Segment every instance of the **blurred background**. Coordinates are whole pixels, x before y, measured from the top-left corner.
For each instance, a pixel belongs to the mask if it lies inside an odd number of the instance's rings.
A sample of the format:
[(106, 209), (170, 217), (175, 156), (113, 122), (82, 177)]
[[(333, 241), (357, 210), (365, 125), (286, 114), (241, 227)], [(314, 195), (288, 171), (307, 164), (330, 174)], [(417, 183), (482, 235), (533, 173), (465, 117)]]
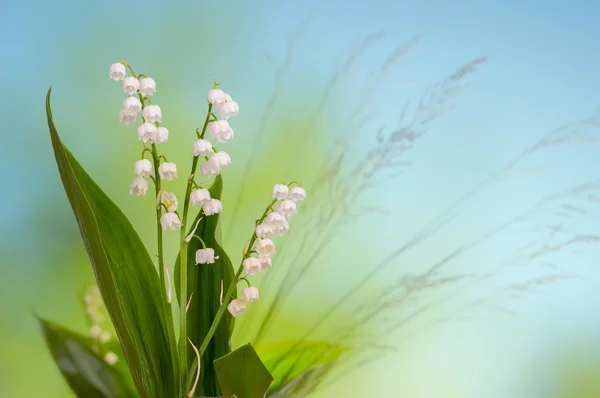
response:
[[(261, 277), (261, 300), (236, 326), (236, 341), (273, 342), (301, 337), (352, 342), (354, 356), (326, 380), (316, 397), (358, 396), (496, 398), (600, 397), (600, 319), (596, 315), (600, 295), (598, 206), (600, 202), (599, 53), (593, 49), (600, 38), (599, 5), (592, 2), (412, 1), (312, 1), (147, 2), (5, 1), (0, 5), (2, 122), (2, 176), (0, 299), (0, 397), (72, 397), (48, 351), (35, 319), (37, 314), (85, 333), (81, 296), (94, 277), (55, 165), (44, 112), (45, 93), (51, 84), (54, 119), (63, 140), (104, 191), (126, 212), (151, 252), (155, 241), (152, 197), (132, 197), (127, 192), (141, 148), (134, 128), (119, 123), (118, 112), (124, 96), (121, 85), (108, 79), (108, 65), (122, 59), (158, 82), (154, 102), (163, 108), (163, 123), (172, 132), (164, 154), (182, 170), (190, 169), (190, 143), (205, 117), (206, 95), (215, 77), (240, 105), (240, 115), (230, 121), (237, 137), (226, 149), (234, 161), (224, 174), (223, 240), (235, 264), (256, 216), (268, 202), (273, 183), (298, 179), (308, 192), (270, 273)], [(166, 235), (166, 254), (172, 268), (178, 234)], [(182, 192), (185, 179), (170, 183), (171, 191)]]

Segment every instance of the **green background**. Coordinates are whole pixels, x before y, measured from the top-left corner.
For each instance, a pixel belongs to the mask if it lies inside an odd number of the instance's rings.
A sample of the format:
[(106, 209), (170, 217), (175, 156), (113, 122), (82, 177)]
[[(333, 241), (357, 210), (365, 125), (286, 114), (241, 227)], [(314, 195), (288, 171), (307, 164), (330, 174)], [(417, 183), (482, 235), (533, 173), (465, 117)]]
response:
[[(368, 360), (362, 368), (329, 380), (332, 384), (315, 396), (375, 396), (489, 398), (597, 397), (600, 393), (598, 295), (598, 146), (598, 53), (591, 50), (600, 36), (595, 18), (600, 6), (585, 2), (452, 2), (339, 1), (319, 2), (83, 2), (63, 1), (5, 1), (0, 5), (2, 153), (2, 206), (0, 212), (0, 397), (71, 397), (42, 340), (35, 313), (85, 333), (81, 296), (94, 278), (53, 159), (44, 111), (45, 92), (52, 84), (54, 118), (63, 139), (90, 174), (129, 217), (152, 254), (155, 237), (152, 198), (127, 195), (140, 149), (134, 126), (119, 125), (117, 114), (123, 97), (120, 83), (108, 80), (108, 66), (122, 58), (158, 82), (154, 100), (163, 110), (163, 123), (172, 132), (164, 154), (183, 171), (189, 169), (191, 143), (205, 116), (205, 96), (215, 77), (240, 105), (240, 115), (230, 121), (237, 138), (223, 147), (233, 159), (225, 173), (223, 242), (236, 264), (255, 218), (268, 202), (273, 183), (299, 179), (309, 195), (291, 221), (291, 235), (275, 242), (281, 248), (268, 275), (256, 277), (262, 297), (236, 325), (236, 345), (252, 340), (279, 287), (287, 296), (261, 341), (272, 342), (302, 337), (315, 321), (324, 319), (310, 337), (338, 342), (350, 324), (360, 323), (352, 363)], [(178, 236), (166, 233), (166, 256), (172, 268)], [(378, 309), (378, 315), (363, 323), (358, 310)], [(167, 186), (181, 196), (185, 180), (181, 177)], [(343, 297), (343, 303), (333, 313), (329, 309)]]

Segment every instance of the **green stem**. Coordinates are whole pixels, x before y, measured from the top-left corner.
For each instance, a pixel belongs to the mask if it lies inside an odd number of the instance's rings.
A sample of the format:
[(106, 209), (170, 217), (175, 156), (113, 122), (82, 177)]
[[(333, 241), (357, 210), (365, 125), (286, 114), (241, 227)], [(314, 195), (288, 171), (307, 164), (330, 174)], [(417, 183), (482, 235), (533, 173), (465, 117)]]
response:
[[(160, 207), (156, 206), (157, 230), (158, 260), (158, 266), (161, 289), (161, 294), (164, 298), (163, 303), (164, 316), (168, 323), (167, 330), (171, 352), (176, 356), (176, 344), (172, 319), (172, 315), (171, 304), (167, 302), (166, 297), (168, 288), (165, 288), (165, 268), (163, 246), (163, 231), (160, 223), (161, 213)], [(156, 199), (161, 200), (158, 197), (161, 190), (161, 179), (158, 170), (160, 164), (160, 160), (157, 149), (155, 144), (152, 144), (151, 148), (144, 148), (142, 155), (147, 151), (151, 153), (153, 162), (154, 174), (153, 180), (155, 184)], [(179, 368), (176, 358), (173, 358), (174, 366), (174, 374), (185, 373), (185, 367)], [(132, 75), (136, 77), (134, 70), (126, 61), (119, 61), (130, 70)], [(145, 107), (145, 98), (138, 92), (138, 96), (142, 106), (142, 111)], [(179, 384), (178, 395), (182, 395), (183, 386)], [(142, 116), (143, 122), (146, 121)]]
[[(239, 281), (245, 278), (240, 278), (243, 271), (243, 261), (253, 250), (253, 246), (257, 238), (256, 232), (254, 232), (245, 252), (239, 267), (233, 280), (230, 284), (217, 313), (206, 336), (199, 349), (200, 357), (204, 353), (218, 326), (233, 293)], [(275, 198), (269, 205), (259, 220), (258, 223), (262, 222), (272, 207), (277, 201)]]
[(223, 301), (218, 310), (212, 323), (210, 328), (207, 333), (199, 349), (201, 359), (209, 344), (221, 320), (230, 299), (240, 279), (241, 274), (244, 269), (241, 263), (232, 282), (231, 282), (227, 291), (223, 298)]
[[(180, 294), (180, 335), (179, 344), (180, 366), (182, 376), (181, 381), (182, 390), (185, 388), (186, 376), (184, 369), (187, 369), (187, 317), (186, 313), (187, 301), (187, 245), (185, 232), (187, 223), (191, 191), (193, 186), (193, 178), (188, 178), (188, 181), (184, 199), (183, 216), (181, 219), (182, 224), (180, 234), (180, 270), (179, 274)], [(204, 138), (209, 122), (210, 115), (212, 110), (212, 104), (209, 104), (207, 115), (200, 138)], [(194, 156), (190, 176), (195, 175), (199, 158)]]
[[(180, 385), (182, 386), (182, 391), (185, 381), (184, 376), (186, 372), (182, 371), (187, 368), (187, 316), (186, 312), (187, 296), (187, 244), (185, 241), (185, 231), (186, 225), (184, 216), (180, 231), (180, 278), (179, 282), (180, 286), (180, 297), (179, 301), (180, 305), (180, 323), (179, 346), (180, 369), (182, 370), (181, 375)], [(184, 215), (187, 213), (186, 208), (184, 208)]]
[[(255, 231), (253, 234), (247, 247), (239, 267), (224, 296), (222, 302), (204, 339), (199, 349), (200, 359), (206, 350), (222, 318), (233, 293), (235, 290), (238, 282), (242, 279), (240, 277), (244, 269), (243, 266), (243, 260), (248, 257), (249, 253), (253, 250), (253, 246), (257, 238)], [(193, 380), (193, 375), (196, 372), (198, 364), (198, 359), (196, 358), (193, 362), (188, 374), (186, 386), (190, 387)], [(257, 224), (262, 222), (277, 201), (275, 198), (267, 207), (264, 213), (256, 222)]]
[[(157, 206), (156, 210), (156, 214), (157, 224), (156, 222), (157, 230), (158, 258), (159, 266), (158, 265), (160, 281), (162, 289), (165, 289), (165, 280), (163, 244), (163, 233), (162, 228), (160, 222), (161, 214), (161, 210), (159, 206)], [(154, 171), (155, 179), (155, 191), (157, 200), (160, 200), (159, 196), (161, 189), (161, 182), (160, 175), (158, 171), (160, 161), (157, 150), (155, 144), (152, 144), (152, 154)]]
[(210, 123), (210, 119), (212, 108), (213, 105), (209, 103), (208, 111), (206, 119), (203, 127), (202, 132), (199, 138), (202, 139), (204, 138), (208, 124)]

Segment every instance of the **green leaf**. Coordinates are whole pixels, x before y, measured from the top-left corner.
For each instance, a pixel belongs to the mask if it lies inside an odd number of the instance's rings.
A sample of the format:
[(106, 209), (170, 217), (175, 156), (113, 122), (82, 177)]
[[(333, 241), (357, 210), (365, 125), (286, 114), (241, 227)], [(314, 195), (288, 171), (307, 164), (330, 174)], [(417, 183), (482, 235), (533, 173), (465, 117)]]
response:
[(118, 363), (114, 366), (110, 366), (105, 362), (100, 354), (95, 351), (89, 338), (68, 330), (58, 325), (42, 319), (38, 319), (48, 346), (56, 363), (67, 382), (76, 395), (83, 398), (107, 398), (136, 397), (135, 388), (127, 367)]
[(269, 372), (250, 343), (249, 343), (214, 361), (214, 363), (219, 381), (225, 397), (229, 397), (236, 396), (240, 398), (263, 398), (266, 394), (273, 380), (273, 376)]
[(175, 346), (172, 321), (166, 308), (165, 289), (161, 288), (157, 272), (147, 251), (132, 225), (121, 211), (89, 176), (61, 141), (53, 121), (50, 103), (51, 88), (46, 99), (47, 119), (56, 161), (66, 193), (75, 214), (84, 243), (94, 271), (99, 289), (122, 346), (140, 397), (173, 397), (177, 395), (175, 376), (177, 371), (172, 352)]
[[(190, 241), (187, 250), (187, 276), (188, 284), (187, 288), (188, 298), (192, 296), (188, 310), (187, 330), (188, 336), (196, 347), (200, 347), (220, 306), (221, 286), (221, 280), (225, 292), (235, 275), (230, 259), (217, 240), (216, 233), (219, 222), (219, 215), (204, 216), (201, 211), (191, 224), (187, 235), (191, 234), (199, 219), (202, 218), (194, 234), (201, 238), (208, 248), (213, 248), (218, 259), (212, 264), (206, 264), (196, 265), (195, 256), (196, 251), (202, 248), (201, 242), (195, 238)], [(213, 361), (232, 351), (230, 341), (234, 323), (233, 317), (226, 311), (202, 358), (200, 380), (194, 395), (200, 396), (221, 396), (221, 390), (217, 379)], [(223, 188), (223, 182), (221, 176), (217, 176), (209, 190), (212, 198), (220, 199)], [(188, 345), (188, 369), (192, 366), (196, 356), (191, 345)], [(178, 258), (175, 263), (174, 276), (175, 281), (179, 281), (179, 273), (180, 263)], [(176, 284), (177, 296), (179, 300), (179, 285)]]
[[(274, 377), (274, 381), (271, 388), (273, 392), (298, 377), (304, 375), (305, 379), (309, 374), (311, 377), (315, 374), (306, 372), (332, 363), (338, 359), (340, 355), (348, 350), (322, 341), (315, 341), (308, 340), (304, 341), (287, 341), (258, 345), (256, 348), (258, 355)], [(289, 353), (285, 358), (281, 358), (283, 353)]]

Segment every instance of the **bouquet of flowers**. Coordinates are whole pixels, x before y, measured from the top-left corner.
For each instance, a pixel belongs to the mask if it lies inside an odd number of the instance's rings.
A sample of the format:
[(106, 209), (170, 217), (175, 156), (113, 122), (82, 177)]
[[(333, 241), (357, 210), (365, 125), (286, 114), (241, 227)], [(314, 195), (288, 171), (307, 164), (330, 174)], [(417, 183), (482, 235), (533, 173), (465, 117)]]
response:
[[(155, 197), (157, 263), (153, 260), (128, 219), (86, 172), (61, 140), (53, 120), (50, 104), (51, 87), (46, 98), (47, 118), (54, 152), (63, 185), (76, 218), (98, 284), (87, 291), (84, 302), (90, 325), (89, 336), (83, 336), (46, 320), (40, 319), (47, 343), (63, 375), (78, 397), (186, 397), (219, 396), (246, 398), (273, 396), (287, 388), (302, 375), (276, 380), (267, 368), (282, 361), (282, 357), (271, 357), (269, 367), (264, 364), (251, 343), (232, 350), (231, 339), (236, 317), (251, 309), (251, 303), (259, 299), (259, 291), (252, 283), (252, 276), (270, 269), (276, 249), (272, 238), (288, 232), (290, 219), (307, 193), (296, 181), (274, 184), (271, 198), (255, 224), (248, 226), (249, 236), (237, 268), (231, 264), (237, 260), (225, 252), (221, 244), (219, 222), (223, 189), (222, 169), (231, 165), (230, 155), (215, 147), (235, 139), (229, 120), (238, 114), (238, 105), (215, 81), (207, 96), (207, 111), (203, 126), (197, 129), (191, 142), (192, 168), (184, 176), (188, 182), (181, 196), (169, 191), (169, 182), (180, 177), (181, 171), (161, 153), (161, 147), (169, 141), (169, 129), (162, 125), (162, 109), (152, 100), (156, 90), (156, 80), (134, 70), (127, 62), (121, 61), (110, 66), (109, 78), (122, 82), (126, 98), (119, 113), (120, 121), (126, 125), (138, 123), (137, 134), (142, 146), (140, 157), (133, 165), (135, 177), (129, 189), (131, 195)], [(171, 276), (163, 251), (163, 234), (179, 232), (179, 250)], [(105, 327), (107, 312), (112, 326)], [(243, 287), (239, 295), (238, 284)], [(113, 339), (112, 329), (118, 339)]]

